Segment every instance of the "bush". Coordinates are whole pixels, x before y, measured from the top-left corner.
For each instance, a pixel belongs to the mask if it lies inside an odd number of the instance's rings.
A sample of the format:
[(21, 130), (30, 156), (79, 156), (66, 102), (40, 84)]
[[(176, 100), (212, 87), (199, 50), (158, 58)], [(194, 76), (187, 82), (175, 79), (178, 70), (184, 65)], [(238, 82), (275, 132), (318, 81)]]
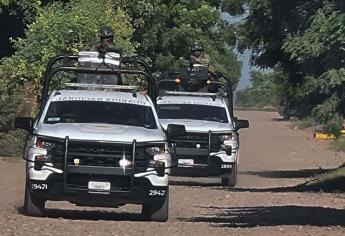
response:
[(313, 117), (309, 116), (307, 117), (306, 117), (302, 119), (295, 118), (295, 120), (291, 119), (293, 120), (290, 121), (297, 122), (293, 124), (293, 127), (298, 127), (300, 129), (304, 129), (319, 125), (319, 123), (317, 123)]
[(337, 138), (340, 137), (342, 128), (343, 120), (341, 116), (336, 114), (329, 120), (327, 122), (324, 126), (324, 131), (328, 133), (334, 134)]
[(341, 137), (335, 140), (331, 143), (331, 149), (336, 151), (339, 152), (345, 152), (345, 138), (343, 137)]
[(19, 130), (14, 130), (16, 131), (11, 131), (4, 133), (0, 133), (0, 156), (5, 157), (7, 157), (20, 156), (23, 151), (25, 136), (24, 132)]
[(32, 110), (32, 106), (27, 98), (23, 95), (22, 91), (12, 87), (4, 78), (1, 79), (0, 96), (0, 152), (0, 156), (18, 156), (22, 152), (23, 148), (24, 137), (25, 135), (23, 131), (18, 130), (14, 130), (13, 121), (16, 116), (31, 116), (33, 111)]

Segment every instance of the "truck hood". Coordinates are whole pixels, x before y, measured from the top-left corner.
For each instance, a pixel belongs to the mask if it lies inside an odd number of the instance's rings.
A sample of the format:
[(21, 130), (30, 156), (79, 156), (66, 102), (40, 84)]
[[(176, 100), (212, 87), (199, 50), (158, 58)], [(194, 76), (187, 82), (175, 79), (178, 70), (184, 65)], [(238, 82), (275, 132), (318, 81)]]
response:
[(147, 129), (143, 127), (127, 126), (107, 124), (79, 123), (60, 123), (58, 124), (43, 124), (39, 125), (35, 131), (35, 134), (45, 136), (60, 138), (64, 138), (68, 135), (69, 139), (82, 140), (95, 140), (100, 141), (123, 142), (132, 142), (135, 138), (137, 142), (165, 141), (165, 136), (164, 132), (160, 129)]
[(170, 124), (175, 124), (184, 125), (186, 129), (187, 132), (207, 132), (210, 130), (214, 132), (230, 131), (234, 130), (234, 127), (229, 123), (223, 123), (211, 121), (199, 120), (178, 119), (161, 119), (159, 120), (164, 130), (166, 130), (169, 123)]

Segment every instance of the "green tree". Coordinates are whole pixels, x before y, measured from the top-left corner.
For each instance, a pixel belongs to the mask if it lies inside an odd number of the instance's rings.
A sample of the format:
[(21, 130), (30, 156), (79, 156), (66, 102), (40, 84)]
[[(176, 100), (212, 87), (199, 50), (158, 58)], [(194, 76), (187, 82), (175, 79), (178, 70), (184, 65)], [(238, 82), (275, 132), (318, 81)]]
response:
[(278, 105), (281, 95), (282, 91), (282, 86), (281, 82), (285, 80), (286, 75), (281, 71), (265, 72), (255, 71), (251, 71), (250, 74), (251, 87), (248, 87), (243, 90), (241, 90), (236, 93), (236, 105), (240, 107), (256, 107), (260, 108), (267, 107), (275, 107)]
[(288, 75), (284, 82), (284, 96), (300, 116), (313, 115), (320, 123), (326, 123), (336, 114), (345, 115), (343, 108), (344, 100), (343, 77), (344, 59), (345, 12), (344, 1), (336, 0), (323, 1), (319, 0), (309, 0), (305, 1), (299, 0), (290, 1), (278, 0), (253, 0), (248, 3), (250, 8), (249, 14), (244, 23), (240, 28), (241, 35), (238, 47), (242, 50), (248, 49), (252, 50), (252, 63), (262, 67), (280, 68)]
[(210, 55), (212, 63), (216, 70), (223, 72), (231, 78), (233, 83), (236, 84), (240, 76), (240, 68), (241, 64), (237, 61), (237, 58), (233, 51), (236, 41), (235, 27), (231, 24), (221, 18), (221, 13), (219, 9), (222, 1), (178, 1), (156, 0), (152, 1), (144, 0), (129, 0), (124, 3), (123, 7), (131, 17), (133, 25), (135, 29), (134, 36), (134, 40), (139, 43), (137, 51), (138, 54), (151, 59), (155, 71), (159, 71), (178, 67), (180, 62), (179, 58), (189, 58), (190, 48), (194, 41), (198, 41)]
[(48, 60), (52, 57), (59, 54), (75, 53), (82, 49), (91, 49), (98, 38), (98, 32), (101, 26), (106, 25), (112, 26), (117, 32), (116, 36), (117, 41), (124, 47), (126, 54), (132, 54), (135, 49), (135, 43), (132, 42), (133, 29), (130, 23), (129, 18), (119, 7), (115, 1), (102, 0), (98, 1), (86, 0), (73, 0), (68, 3), (56, 2), (43, 6), (37, 1), (38, 5), (30, 5), (35, 8), (35, 14), (31, 15), (35, 18), (27, 27), (25, 33), (25, 37), (13, 40), (16, 51), (12, 56), (1, 60), (0, 65), (0, 111), (1, 115), (0, 122), (0, 130), (1, 134), (0, 141), (0, 155), (13, 155), (19, 150), (17, 146), (12, 144), (18, 144), (21, 139), (19, 131), (13, 131), (13, 118), (17, 115), (23, 114), (30, 115), (31, 111), (27, 109), (32, 107), (33, 104), (27, 104), (28, 99), (23, 99), (23, 89), (22, 85), (30, 83), (34, 94), (40, 94), (43, 74)]
[(4, 59), (0, 68), (1, 75), (14, 79), (22, 81), (29, 81), (33, 83), (39, 88), (44, 70), (48, 60), (55, 55), (70, 53), (76, 53), (80, 50), (91, 49), (98, 38), (98, 32), (101, 26), (106, 25), (112, 26), (116, 32), (116, 40), (125, 48), (125, 53), (130, 54), (134, 52), (135, 45), (131, 42), (133, 30), (129, 22), (128, 16), (116, 7), (114, 1), (99, 1), (85, 0), (81, 1), (75, 0), (68, 4), (64, 4), (59, 2), (51, 4), (38, 10), (38, 14), (35, 21), (29, 25), (24, 38), (15, 39), (14, 44), (16, 52), (12, 57)]

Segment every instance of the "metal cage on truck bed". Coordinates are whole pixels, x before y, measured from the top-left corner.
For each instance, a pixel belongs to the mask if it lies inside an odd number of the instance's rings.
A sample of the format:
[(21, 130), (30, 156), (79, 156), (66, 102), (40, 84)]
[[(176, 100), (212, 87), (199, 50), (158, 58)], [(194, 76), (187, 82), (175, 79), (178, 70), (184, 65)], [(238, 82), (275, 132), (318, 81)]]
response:
[[(209, 89), (213, 90), (217, 87), (223, 89), (227, 95), (225, 97), (228, 101), (228, 106), (231, 118), (234, 118), (233, 95), (233, 87), (228, 77), (221, 73), (215, 73), (208, 70), (208, 74), (211, 76), (203, 77), (198, 76), (195, 78), (184, 78), (180, 71), (165, 71), (160, 77), (157, 81), (156, 86), (156, 91), (159, 97), (161, 94), (172, 95), (166, 93), (167, 91), (184, 92), (183, 95), (187, 96), (192, 95), (197, 93), (201, 96), (209, 94), (218, 94), (213, 91), (208, 91)], [(204, 90), (205, 91), (198, 92), (189, 90), (189, 87), (183, 86), (183, 84), (192, 84), (197, 82), (201, 88), (200, 90)], [(217, 95), (222, 96), (221, 93)]]
[(48, 98), (51, 78), (59, 72), (70, 72), (79, 73), (101, 75), (99, 74), (108, 75), (118, 75), (122, 74), (135, 75), (140, 75), (144, 77), (148, 84), (147, 89), (147, 93), (151, 98), (153, 102), (155, 102), (156, 94), (156, 88), (155, 81), (153, 77), (148, 64), (143, 60), (137, 57), (126, 57), (120, 58), (120, 66), (116, 68), (112, 67), (108, 65), (103, 61), (99, 67), (90, 67), (82, 66), (78, 65), (78, 55), (61, 55), (53, 58), (49, 60), (44, 76), (44, 80), (41, 99), (40, 110), (43, 110)]

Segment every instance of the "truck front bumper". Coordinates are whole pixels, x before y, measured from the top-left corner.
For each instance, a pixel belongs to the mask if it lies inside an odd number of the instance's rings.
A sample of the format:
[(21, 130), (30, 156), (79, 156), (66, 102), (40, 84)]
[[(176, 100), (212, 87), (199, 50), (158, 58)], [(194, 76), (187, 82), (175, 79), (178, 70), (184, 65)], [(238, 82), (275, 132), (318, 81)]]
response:
[(238, 151), (233, 151), (231, 155), (227, 155), (225, 152), (213, 153), (209, 155), (205, 151), (203, 154), (203, 150), (189, 149), (186, 148), (182, 150), (177, 148), (176, 152), (177, 154), (175, 158), (173, 158), (173, 167), (171, 171), (171, 175), (175, 176), (196, 177), (212, 177), (217, 176), (223, 177), (231, 175), (234, 165), (237, 164), (237, 159)]
[[(135, 178), (132, 187), (127, 187), (129, 180), (125, 177), (107, 178), (107, 176), (96, 176), (86, 175), (77, 180), (73, 184), (68, 184), (68, 189), (64, 188), (63, 181), (63, 175), (55, 173), (53, 173), (45, 180), (28, 180), (29, 189), (31, 194), (37, 197), (45, 200), (62, 201), (67, 201), (82, 205), (107, 206), (113, 205), (114, 206), (128, 204), (138, 204), (153, 203), (163, 201), (165, 198), (168, 190), (168, 186), (153, 186), (150, 180), (144, 177)], [(111, 189), (108, 191), (96, 191), (88, 189), (88, 181), (102, 181), (111, 183)]]

